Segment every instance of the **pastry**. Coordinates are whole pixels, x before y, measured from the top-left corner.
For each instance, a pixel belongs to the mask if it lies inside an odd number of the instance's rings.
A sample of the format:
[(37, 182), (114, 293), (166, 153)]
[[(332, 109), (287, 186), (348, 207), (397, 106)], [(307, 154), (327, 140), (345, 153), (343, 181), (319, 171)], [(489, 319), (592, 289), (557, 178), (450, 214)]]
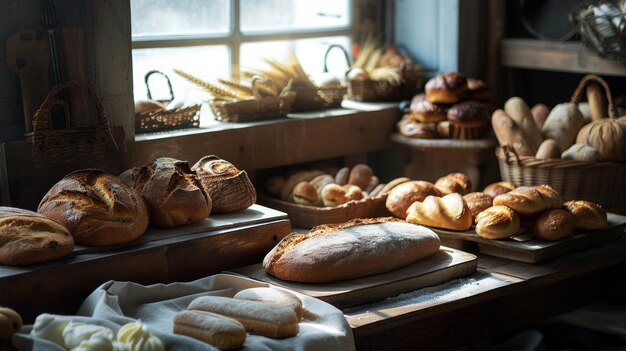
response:
[(246, 172), (238, 169), (229, 162), (212, 155), (201, 158), (191, 169), (197, 174), (200, 181), (207, 191), (212, 201), (211, 213), (228, 213), (245, 209), (253, 205), (256, 201), (256, 191), (249, 178)]
[(427, 100), (432, 103), (441, 104), (453, 104), (465, 99), (468, 94), (467, 78), (464, 75), (458, 72), (445, 72), (430, 79), (425, 86), (425, 92)]
[(74, 241), (68, 229), (56, 222), (32, 211), (9, 207), (0, 207), (0, 264), (17, 266), (34, 264), (61, 258), (71, 253), (74, 247)]
[(574, 226), (574, 217), (568, 212), (562, 209), (551, 209), (545, 212), (540, 216), (535, 225), (535, 229), (534, 233), (536, 237), (543, 240), (554, 241), (559, 240), (572, 234)]
[(476, 102), (478, 101), (469, 100), (453, 105), (449, 110), (447, 115), (450, 129), (450, 136), (454, 139), (478, 139), (485, 136), (488, 131), (489, 111), (484, 103)]
[(562, 207), (563, 202), (560, 196), (553, 188), (548, 185), (538, 185), (540, 186), (529, 187), (525, 186), (516, 188), (507, 193), (495, 197), (493, 204), (496, 205), (503, 205), (512, 209), (521, 215), (526, 216), (534, 216), (548, 209), (557, 208)]
[(408, 208), (407, 213), (406, 222), (417, 224), (433, 227), (462, 231), (467, 230), (471, 227), (473, 218), (470, 210), (460, 194), (456, 193), (452, 193), (441, 197), (433, 196), (429, 196), (422, 202), (416, 201)]
[(317, 206), (322, 206), (322, 201), (318, 196), (317, 189), (309, 182), (304, 181), (297, 184), (293, 191), (293, 199), (295, 203), (304, 205)]
[(102, 246), (121, 244), (132, 241), (144, 233), (148, 224), (148, 212), (145, 202), (138, 192), (118, 178), (104, 171), (95, 169), (75, 171), (67, 175), (57, 183), (49, 190), (40, 203), (38, 209), (39, 213), (59, 223), (70, 231), (76, 243), (85, 245)]
[(416, 201), (423, 201), (428, 195), (441, 196), (443, 195), (432, 183), (424, 181), (409, 181), (398, 185), (390, 191), (386, 200), (386, 208), (395, 216), (403, 219), (406, 218), (407, 213), (406, 212), (410, 205)]
[(358, 164), (351, 168), (349, 175), (347, 184), (355, 185), (362, 189), (366, 188), (370, 182), (372, 177), (374, 176), (372, 169), (368, 166), (364, 164)]
[(117, 341), (128, 344), (131, 350), (144, 351), (165, 351), (165, 347), (162, 341), (156, 336), (149, 331), (146, 325), (137, 320), (137, 321), (125, 324), (117, 331)]
[(195, 310), (219, 314), (239, 321), (245, 328), (247, 332), (274, 338), (285, 338), (297, 335), (299, 331), (299, 322), (293, 309), (288, 307), (266, 302), (236, 299), (218, 296), (203, 296), (195, 299), (188, 305), (188, 310)]
[(449, 107), (445, 105), (439, 105), (429, 102), (426, 98), (424, 94), (420, 94), (413, 97), (410, 104), (410, 116), (417, 121), (424, 123), (434, 123), (445, 120), (447, 117), (447, 112)]
[(431, 139), (438, 138), (437, 125), (436, 123), (424, 123), (416, 121), (412, 117), (408, 119), (405, 115), (397, 124), (398, 130), (402, 135), (413, 138)]
[(590, 201), (580, 200), (564, 202), (564, 208), (573, 216), (575, 229), (586, 230), (600, 230), (606, 228), (607, 224), (607, 212), (599, 205)]
[(473, 192), (463, 196), (464, 201), (465, 201), (469, 208), (471, 213), (474, 218), (481, 212), (492, 206), (493, 202), (493, 197), (485, 193), (481, 192)]
[(435, 182), (434, 186), (444, 195), (452, 193), (458, 193), (462, 195), (466, 195), (472, 191), (472, 183), (470, 178), (466, 175), (462, 173), (452, 173), (440, 178)]
[(19, 332), (23, 325), (23, 321), (20, 315), (14, 310), (10, 308), (4, 307), (0, 307), (0, 344), (7, 341), (10, 341), (14, 333)]
[(502, 181), (503, 182), (498, 182), (490, 184), (484, 188), (483, 192), (488, 195), (494, 198), (499, 195), (504, 194), (516, 188), (517, 187), (514, 183), (510, 182)]
[(357, 219), (344, 223), (317, 226), (307, 233), (292, 233), (279, 242), (266, 256), (263, 261), (263, 266), (268, 273), (280, 279), (291, 281), (315, 283), (325, 283), (359, 278), (365, 276), (387, 272), (410, 264), (439, 252), (440, 241), (438, 236), (427, 228), (410, 224), (394, 218), (374, 218), (372, 219)]
[(490, 91), (486, 83), (479, 79), (469, 78), (467, 79), (468, 93), (468, 99), (477, 101), (482, 102), (486, 102), (490, 100), (491, 96)]
[(246, 331), (243, 325), (235, 319), (214, 313), (199, 311), (188, 310), (179, 312), (174, 316), (173, 323), (173, 330), (174, 334), (185, 335), (207, 343), (221, 350), (228, 350), (241, 348), (246, 340)]
[(504, 239), (514, 236), (519, 233), (520, 227), (520, 217), (512, 210), (505, 206), (493, 206), (479, 213), (476, 217), (476, 233), (480, 236), (489, 239)]
[(255, 288), (250, 288), (242, 290), (235, 294), (234, 298), (239, 299), (268, 302), (286, 306), (294, 310), (294, 311), (299, 322), (302, 319), (303, 313), (302, 301), (295, 295), (285, 290), (271, 287), (259, 287)]

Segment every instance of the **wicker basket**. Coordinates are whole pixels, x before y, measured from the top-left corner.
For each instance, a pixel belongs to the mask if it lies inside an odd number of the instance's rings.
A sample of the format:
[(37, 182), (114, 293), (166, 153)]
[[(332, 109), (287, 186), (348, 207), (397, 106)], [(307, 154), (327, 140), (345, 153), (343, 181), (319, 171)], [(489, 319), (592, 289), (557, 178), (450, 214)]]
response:
[(271, 96), (261, 96), (258, 90), (257, 82), (261, 81), (267, 84), (275, 84), (271, 81), (260, 77), (255, 77), (252, 81), (252, 85), (255, 98), (248, 100), (234, 101), (214, 100), (209, 103), (217, 121), (229, 122), (242, 122), (269, 119), (280, 117), (285, 117), (291, 110), (296, 94), (292, 90), (282, 91), (279, 95)]
[[(141, 113), (135, 114), (135, 133), (145, 133), (149, 132), (199, 127), (199, 113), (201, 104), (194, 105), (173, 110), (148, 111)], [(145, 74), (145, 81), (148, 99), (153, 99), (148, 81), (150, 76), (155, 73), (164, 76), (167, 82), (170, 94), (170, 99), (159, 102), (167, 103), (175, 99), (171, 83), (169, 77), (161, 71), (153, 70)]]
[[(616, 14), (612, 15), (602, 15), (586, 14), (581, 4), (578, 8), (574, 18), (576, 19), (578, 31), (585, 45), (596, 52), (600, 56), (607, 59), (620, 61), (621, 62), (626, 62), (626, 14), (615, 7)], [(608, 1), (605, 6), (614, 6)]]
[(344, 95), (346, 94), (347, 88), (343, 87), (331, 88), (300, 88), (294, 87), (293, 90), (296, 94), (293, 104), (293, 112), (317, 110), (340, 107)]
[[(105, 160), (107, 139), (111, 138), (114, 143), (110, 130), (107, 117), (100, 99), (91, 88), (77, 81), (68, 81), (52, 88), (46, 96), (41, 106), (35, 113), (33, 117), (33, 128), (32, 132), (25, 134), (25, 139), (32, 144), (33, 165), (37, 168), (45, 168), (50, 165), (63, 164), (87, 160), (97, 163)], [(56, 98), (57, 94), (68, 88), (78, 88), (87, 91), (92, 98), (97, 112), (97, 124), (95, 128), (77, 127), (72, 127), (67, 104), (63, 101)], [(58, 106), (62, 107), (65, 113), (66, 129), (50, 129), (50, 122), (51, 110)]]
[(418, 92), (422, 79), (422, 70), (413, 65), (406, 65), (401, 68), (402, 82), (399, 84), (395, 84), (389, 81), (383, 80), (361, 79), (348, 79), (348, 89), (347, 98), (351, 100), (360, 101), (398, 101), (412, 98)]

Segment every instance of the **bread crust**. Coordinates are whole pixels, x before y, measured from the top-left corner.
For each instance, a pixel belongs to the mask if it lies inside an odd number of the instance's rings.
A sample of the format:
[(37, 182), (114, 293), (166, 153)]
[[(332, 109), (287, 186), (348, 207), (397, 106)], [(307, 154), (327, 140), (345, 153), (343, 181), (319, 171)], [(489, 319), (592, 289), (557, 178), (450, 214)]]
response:
[(520, 227), (520, 217), (512, 210), (505, 206), (493, 206), (479, 213), (476, 217), (476, 233), (480, 236), (489, 239), (506, 239), (519, 233)]
[(474, 219), (481, 212), (489, 208), (493, 205), (493, 198), (489, 195), (482, 192), (473, 192), (463, 196), (463, 198), (467, 204)]
[(436, 181), (434, 185), (442, 194), (446, 195), (452, 193), (459, 193), (460, 195), (464, 195), (469, 194), (472, 190), (473, 186), (470, 178), (466, 175), (462, 173), (452, 173), (440, 178)]
[(242, 290), (235, 294), (234, 298), (237, 299), (268, 302), (288, 307), (294, 310), (298, 321), (302, 320), (303, 312), (303, 308), (302, 301), (295, 295), (285, 290), (269, 287), (259, 287), (255, 288), (250, 288)]
[(470, 229), (473, 219), (470, 210), (460, 194), (456, 193), (452, 193), (441, 197), (433, 196), (429, 196), (422, 202), (416, 201), (408, 208), (406, 222), (417, 224), (433, 227), (462, 231)]
[(607, 213), (600, 205), (586, 200), (572, 200), (574, 201), (569, 201), (564, 204), (564, 208), (574, 217), (574, 225), (576, 229), (587, 230), (600, 230), (606, 228), (607, 224)]
[(540, 216), (535, 225), (535, 229), (534, 233), (536, 237), (543, 240), (554, 241), (559, 240), (572, 234), (574, 226), (574, 218), (570, 213), (565, 210), (557, 208), (558, 209), (551, 209), (545, 212)]
[(487, 185), (483, 190), (484, 193), (494, 198), (499, 195), (507, 193), (517, 187), (517, 185), (511, 182), (501, 181), (503, 182), (498, 182)]
[(324, 283), (354, 279), (369, 275), (387, 272), (415, 262), (438, 252), (440, 244), (439, 237), (429, 229), (409, 224), (397, 219), (388, 217), (384, 218), (359, 219), (340, 224), (315, 226), (309, 233), (292, 233), (286, 237), (267, 254), (262, 263), (268, 273), (280, 279), (291, 281), (315, 283)]
[(386, 208), (395, 216), (404, 219), (407, 215), (407, 210), (411, 204), (417, 201), (423, 201), (428, 195), (440, 196), (444, 195), (432, 183), (425, 181), (410, 181), (399, 184), (390, 191), (386, 200)]
[(564, 204), (559, 194), (552, 188), (548, 185), (542, 185), (531, 187), (519, 187), (507, 193), (495, 197), (493, 204), (496, 205), (503, 205), (512, 209), (521, 215), (528, 216), (534, 216), (548, 209), (555, 208), (559, 208)]

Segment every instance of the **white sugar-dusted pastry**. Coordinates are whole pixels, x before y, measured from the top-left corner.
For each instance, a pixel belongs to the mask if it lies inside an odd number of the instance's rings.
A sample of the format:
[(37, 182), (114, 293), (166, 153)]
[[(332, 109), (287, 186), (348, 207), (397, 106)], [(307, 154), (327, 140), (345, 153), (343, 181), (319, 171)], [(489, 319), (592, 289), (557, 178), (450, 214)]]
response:
[(112, 330), (106, 327), (96, 325), (77, 322), (70, 322), (63, 331), (63, 339), (66, 348), (70, 350), (79, 346), (84, 341), (86, 341), (93, 337), (97, 336), (108, 339), (111, 344), (114, 339), (114, 334)]
[(65, 347), (63, 335), (63, 331), (70, 322), (71, 321), (62, 319), (53, 315), (44, 313), (38, 316), (30, 333), (31, 336), (47, 340), (63, 347)]
[(71, 349), (71, 351), (115, 351), (112, 340), (108, 338), (101, 335), (94, 335), (88, 339), (84, 340), (76, 347)]
[(129, 323), (125, 325), (118, 331), (117, 338), (119, 342), (127, 343), (132, 351), (165, 351), (165, 348), (161, 340), (157, 337), (151, 334), (147, 327), (139, 320), (135, 322)]

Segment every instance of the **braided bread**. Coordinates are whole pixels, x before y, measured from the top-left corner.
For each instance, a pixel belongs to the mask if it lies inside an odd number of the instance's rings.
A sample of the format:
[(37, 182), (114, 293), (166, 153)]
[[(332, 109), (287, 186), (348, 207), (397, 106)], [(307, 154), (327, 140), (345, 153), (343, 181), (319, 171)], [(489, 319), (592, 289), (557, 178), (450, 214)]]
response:
[(515, 235), (519, 232), (520, 226), (520, 220), (518, 215), (511, 209), (505, 206), (493, 206), (479, 213), (476, 218), (476, 233), (480, 236), (489, 239), (504, 239)]
[(461, 231), (469, 229), (471, 226), (473, 218), (470, 210), (460, 194), (456, 193), (452, 193), (441, 197), (429, 196), (422, 202), (416, 201), (408, 208), (407, 213), (406, 222), (428, 226)]
[(529, 187), (525, 186), (516, 188), (507, 193), (496, 196), (493, 203), (495, 205), (502, 205), (507, 206), (521, 215), (526, 216), (532, 216), (551, 208), (559, 208), (564, 204), (560, 196), (553, 188), (548, 185), (538, 185), (540, 186)]

